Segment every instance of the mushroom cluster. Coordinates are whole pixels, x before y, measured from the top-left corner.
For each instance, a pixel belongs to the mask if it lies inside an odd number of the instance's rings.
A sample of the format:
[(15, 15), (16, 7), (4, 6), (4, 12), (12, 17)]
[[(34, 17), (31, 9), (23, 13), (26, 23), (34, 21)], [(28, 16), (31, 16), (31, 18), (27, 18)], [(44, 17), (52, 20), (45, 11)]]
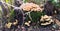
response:
[(32, 3), (25, 3), (23, 4), (19, 7), (25, 11), (42, 11), (42, 10), (39, 6), (39, 5)]
[(50, 24), (54, 22), (51, 16), (44, 15), (43, 17), (42, 15), (40, 20), (42, 26), (43, 24), (45, 26)]

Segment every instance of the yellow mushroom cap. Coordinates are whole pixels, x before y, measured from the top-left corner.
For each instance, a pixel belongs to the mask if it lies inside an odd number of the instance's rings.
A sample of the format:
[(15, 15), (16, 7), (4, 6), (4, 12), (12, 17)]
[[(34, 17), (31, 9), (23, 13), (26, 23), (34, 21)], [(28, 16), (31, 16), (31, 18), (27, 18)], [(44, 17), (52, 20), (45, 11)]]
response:
[(10, 28), (12, 24), (12, 23), (9, 22), (9, 23), (5, 25), (7, 28)]

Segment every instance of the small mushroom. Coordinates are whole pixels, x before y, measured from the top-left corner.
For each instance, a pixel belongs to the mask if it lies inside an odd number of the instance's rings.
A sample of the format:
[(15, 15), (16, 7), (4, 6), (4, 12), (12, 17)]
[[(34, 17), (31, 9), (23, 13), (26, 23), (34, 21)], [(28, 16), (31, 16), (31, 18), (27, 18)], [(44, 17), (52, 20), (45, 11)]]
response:
[(5, 24), (5, 27), (10, 28), (12, 24), (10, 21), (9, 23)]
[(16, 22), (13, 22), (13, 25), (15, 25), (19, 22), (18, 21), (17, 19)]
[(25, 25), (30, 26), (31, 21), (27, 21), (29, 22), (25, 22)]

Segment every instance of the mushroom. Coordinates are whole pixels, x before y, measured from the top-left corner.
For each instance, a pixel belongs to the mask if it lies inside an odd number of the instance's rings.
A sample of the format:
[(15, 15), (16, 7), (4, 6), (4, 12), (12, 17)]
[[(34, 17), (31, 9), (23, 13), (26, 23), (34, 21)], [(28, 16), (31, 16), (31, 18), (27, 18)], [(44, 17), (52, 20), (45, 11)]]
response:
[(12, 24), (10, 21), (9, 23), (5, 24), (5, 27), (10, 28)]
[(45, 16), (41, 16), (40, 22), (42, 22), (41, 25), (48, 25), (52, 23), (53, 22), (55, 21), (52, 20), (52, 16), (51, 16), (43, 15)]
[(29, 22), (25, 22), (25, 25), (30, 26), (31, 21), (27, 21)]
[(21, 5), (20, 8), (21, 9), (23, 9), (25, 11), (41, 11), (41, 7), (40, 9), (39, 5), (32, 3), (25, 3)]

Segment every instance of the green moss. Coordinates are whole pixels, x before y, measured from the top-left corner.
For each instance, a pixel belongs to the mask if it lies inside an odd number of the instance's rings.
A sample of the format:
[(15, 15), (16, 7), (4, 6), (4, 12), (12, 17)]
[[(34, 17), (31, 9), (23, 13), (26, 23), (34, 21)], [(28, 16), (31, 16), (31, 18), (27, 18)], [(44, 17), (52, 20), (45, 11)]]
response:
[(12, 21), (14, 19), (15, 15), (15, 14), (14, 10), (11, 10), (10, 12), (9, 21)]
[[(30, 15), (32, 19), (32, 23), (33, 22), (37, 23), (38, 19), (43, 15), (45, 15), (44, 11), (43, 13), (41, 12), (31, 12)], [(27, 21), (31, 19), (27, 16), (26, 19)]]

